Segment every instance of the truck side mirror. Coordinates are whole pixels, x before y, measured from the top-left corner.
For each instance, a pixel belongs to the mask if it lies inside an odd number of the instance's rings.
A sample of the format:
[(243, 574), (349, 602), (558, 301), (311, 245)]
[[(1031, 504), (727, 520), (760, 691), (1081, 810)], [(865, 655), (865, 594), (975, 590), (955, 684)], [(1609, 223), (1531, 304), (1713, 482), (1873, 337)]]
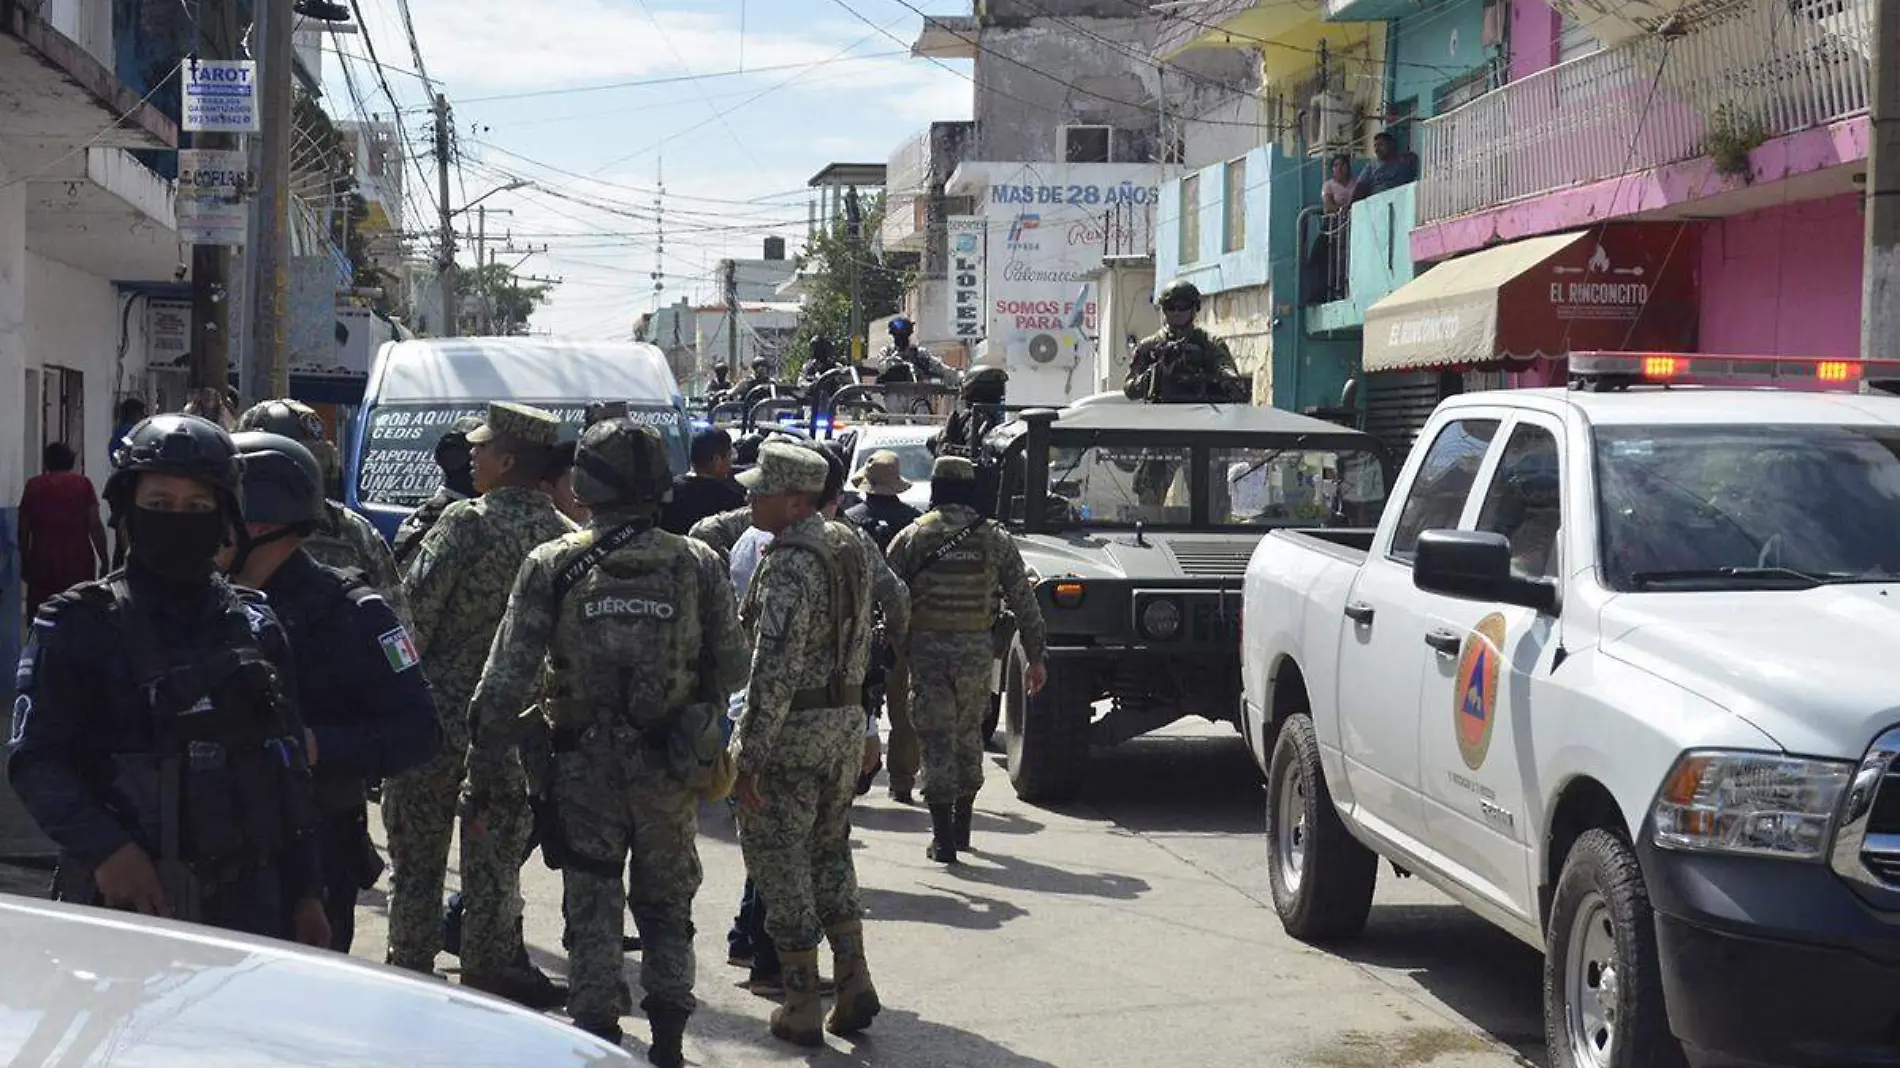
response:
[(1547, 579), (1523, 577), (1512, 572), (1510, 542), (1506, 536), (1493, 532), (1446, 530), (1430, 530), (1419, 535), (1413, 566), (1413, 581), (1417, 589), (1466, 600), (1496, 602), (1530, 608), (1544, 614), (1556, 614), (1559, 604), (1559, 586)]

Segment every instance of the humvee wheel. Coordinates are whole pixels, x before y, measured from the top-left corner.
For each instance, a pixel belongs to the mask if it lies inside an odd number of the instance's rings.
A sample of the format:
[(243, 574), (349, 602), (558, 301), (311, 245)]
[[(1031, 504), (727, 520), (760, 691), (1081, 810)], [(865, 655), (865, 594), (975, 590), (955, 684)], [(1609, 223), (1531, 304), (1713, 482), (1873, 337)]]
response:
[(1018, 798), (1033, 803), (1056, 802), (1070, 799), (1079, 789), (1089, 757), (1093, 711), (1089, 696), (1077, 686), (1073, 670), (1056, 660), (1047, 661), (1048, 679), (1039, 695), (1027, 695), (1023, 677), (1026, 665), (1020, 648), (1012, 650), (1006, 669), (1001, 715), (1006, 732), (1007, 769)]

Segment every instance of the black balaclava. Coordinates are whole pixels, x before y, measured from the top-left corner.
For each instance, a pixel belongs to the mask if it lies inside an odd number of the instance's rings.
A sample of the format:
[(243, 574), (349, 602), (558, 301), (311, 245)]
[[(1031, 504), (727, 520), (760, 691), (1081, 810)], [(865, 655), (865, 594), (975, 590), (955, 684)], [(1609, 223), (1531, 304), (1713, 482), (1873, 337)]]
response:
[(130, 540), (129, 561), (159, 578), (180, 583), (208, 577), (213, 570), (215, 557), (225, 544), (228, 534), (228, 517), (222, 509), (209, 512), (170, 512), (134, 506), (126, 510), (125, 521)]

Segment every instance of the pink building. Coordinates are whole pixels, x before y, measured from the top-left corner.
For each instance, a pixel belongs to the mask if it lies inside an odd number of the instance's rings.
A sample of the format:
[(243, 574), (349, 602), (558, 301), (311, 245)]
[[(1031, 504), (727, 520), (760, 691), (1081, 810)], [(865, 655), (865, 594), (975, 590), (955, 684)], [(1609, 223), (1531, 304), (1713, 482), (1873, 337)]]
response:
[[(1639, 223), (1665, 242), (1676, 232), (1695, 272), (1696, 351), (1851, 357), (1858, 352), (1862, 250), (1861, 188), (1868, 145), (1872, 0), (1823, 5), (1764, 0), (1683, 6), (1676, 0), (1625, 6), (1568, 0), (1569, 18), (1538, 0), (1510, 0), (1504, 84), (1420, 123), (1421, 173), (1410, 251), (1427, 278), (1444, 271), (1495, 277), (1510, 245), (1546, 235)], [(1531, 361), (1497, 349), (1490, 363), (1395, 356), (1380, 336), (1382, 302), (1367, 313), (1366, 372), (1503, 369), (1517, 385), (1541, 384), (1559, 375), (1563, 349), (1544, 346)], [(1457, 289), (1440, 275), (1438, 290)], [(1405, 305), (1403, 289), (1389, 299)]]

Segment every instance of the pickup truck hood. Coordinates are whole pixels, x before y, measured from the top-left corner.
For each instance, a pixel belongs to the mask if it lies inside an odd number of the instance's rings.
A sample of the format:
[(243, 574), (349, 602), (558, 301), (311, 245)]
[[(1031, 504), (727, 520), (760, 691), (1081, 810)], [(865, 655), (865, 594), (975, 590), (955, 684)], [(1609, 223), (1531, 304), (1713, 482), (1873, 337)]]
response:
[(1142, 580), (1229, 579), (1237, 583), (1244, 575), (1249, 558), (1264, 534), (1145, 533), (1138, 543), (1134, 532), (1019, 535), (1016, 540), (1027, 566), (1040, 578), (1073, 577), (1088, 580), (1127, 579)]
[(1603, 652), (1679, 684), (1738, 715), (1792, 753), (1856, 759), (1878, 733), (1900, 721), (1900, 585), (1856, 584), (1819, 587), (1809, 591), (1624, 594), (1605, 605), (1602, 618)]

